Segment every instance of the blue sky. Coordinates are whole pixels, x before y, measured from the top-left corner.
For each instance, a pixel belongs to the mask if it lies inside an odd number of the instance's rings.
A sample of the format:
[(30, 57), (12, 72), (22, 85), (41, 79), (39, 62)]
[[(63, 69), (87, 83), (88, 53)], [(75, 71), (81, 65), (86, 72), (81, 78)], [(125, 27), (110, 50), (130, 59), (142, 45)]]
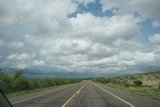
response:
[(141, 28), (142, 34), (139, 39), (141, 39), (139, 40), (143, 43), (145, 43), (149, 44), (149, 38), (148, 40), (149, 36), (160, 33), (160, 29), (158, 28), (152, 28), (152, 25), (151, 20), (145, 20), (144, 22), (140, 23), (140, 26), (143, 26)]
[[(88, 73), (101, 75), (106, 74), (124, 74), (144, 72), (155, 70), (160, 70), (159, 63), (160, 65), (160, 13), (159, 15), (160, 6), (159, 8), (160, 0), (140, 0), (142, 1), (136, 0), (66, 0), (33, 0), (19, 1), (1, 0), (0, 3), (0, 58), (0, 68), (23, 69), (30, 69), (35, 68), (39, 69), (48, 68), (48, 72), (43, 72), (45, 73), (64, 72), (82, 74)], [(34, 69), (33, 73), (38, 71)]]
[(113, 9), (105, 11), (106, 12), (102, 12), (102, 3), (101, 5), (99, 0), (94, 0), (96, 1), (87, 4), (87, 5), (86, 7), (83, 3), (79, 3), (78, 5), (78, 9), (74, 12), (68, 15), (68, 17), (77, 17), (75, 16), (79, 13), (88, 12), (95, 16), (100, 17), (107, 17), (105, 16), (110, 17), (114, 15), (115, 14), (111, 11), (113, 11)]

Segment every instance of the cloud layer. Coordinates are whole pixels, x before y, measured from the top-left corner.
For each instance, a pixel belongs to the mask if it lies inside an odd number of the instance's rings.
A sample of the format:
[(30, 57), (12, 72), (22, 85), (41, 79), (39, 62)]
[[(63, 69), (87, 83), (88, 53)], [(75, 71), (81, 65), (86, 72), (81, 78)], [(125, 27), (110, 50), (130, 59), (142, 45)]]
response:
[[(0, 67), (6, 67), (22, 69), (36, 67), (46, 67), (59, 69), (60, 71), (89, 72), (97, 73), (120, 72), (141, 72), (151, 70), (156, 70), (160, 69), (159, 65), (160, 63), (160, 27), (159, 0), (140, 0), (126, 0), (122, 2), (121, 0), (102, 0), (98, 1), (92, 0), (75, 0), (77, 1), (69, 0), (30, 0), (22, 1), (18, 0), (14, 1), (6, 0), (1, 0), (0, 4), (0, 60), (1, 58)], [(96, 8), (93, 6), (100, 6), (99, 12), (102, 16), (92, 14), (94, 11), (90, 8)], [(148, 34), (142, 29), (146, 30), (150, 28), (151, 30)], [(145, 26), (145, 23), (150, 23), (150, 26)], [(82, 9), (82, 6), (89, 10)], [(147, 43), (142, 40), (146, 39)]]

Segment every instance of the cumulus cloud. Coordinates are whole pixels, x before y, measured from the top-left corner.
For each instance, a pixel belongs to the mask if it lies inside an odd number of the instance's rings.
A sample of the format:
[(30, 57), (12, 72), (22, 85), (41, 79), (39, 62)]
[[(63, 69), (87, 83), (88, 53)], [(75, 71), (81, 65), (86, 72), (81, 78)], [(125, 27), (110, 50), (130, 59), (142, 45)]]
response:
[(9, 54), (4, 62), (3, 61), (1, 65), (4, 67), (18, 69), (23, 69), (27, 68), (29, 64), (32, 59), (26, 54), (11, 54), (10, 56)]
[(156, 45), (160, 45), (160, 34), (154, 34), (154, 35), (149, 37), (150, 42)]
[(160, 1), (158, 0), (153, 0), (155, 1), (149, 0), (139, 0), (141, 1), (137, 0), (100, 0), (100, 2), (102, 5), (102, 11), (104, 12), (110, 10), (118, 9), (118, 12), (115, 13), (120, 14), (132, 14), (137, 13), (143, 20), (148, 18), (151, 19), (156, 19), (160, 18), (160, 14), (158, 14), (158, 13), (160, 9), (159, 5), (160, 3)]
[(29, 55), (25, 53), (21, 53), (23, 54), (12, 54), (7, 57), (7, 59), (12, 60), (24, 61), (28, 61), (35, 57), (35, 54)]
[(0, 12), (1, 14), (0, 19), (0, 23), (1, 23), (0, 27), (4, 27), (16, 25), (17, 27), (17, 25), (21, 26), (28, 23), (35, 24), (41, 32), (42, 33), (46, 34), (44, 35), (51, 34), (56, 34), (62, 32), (62, 28), (65, 26), (64, 30), (65, 32), (66, 28), (69, 28), (69, 23), (67, 19), (67, 15), (74, 12), (77, 8), (76, 4), (70, 1), (62, 0), (57, 0), (51, 1), (53, 0), (48, 0), (44, 2), (43, 0), (38, 0), (30, 1), (32, 0), (22, 1), (12, 1), (12, 5), (10, 5), (10, 0), (2, 0), (0, 6)]
[(156, 20), (152, 22), (152, 27), (155, 28), (159, 28), (160, 26), (160, 20)]
[(78, 54), (82, 54), (87, 52), (91, 46), (91, 43), (88, 42), (83, 40), (66, 39), (65, 39), (58, 39), (54, 41), (55, 42), (48, 40), (48, 41), (43, 43), (43, 47), (40, 51), (41, 54), (46, 55), (56, 54), (57, 55), (63, 55)]
[(140, 0), (142, 1), (137, 0), (133, 0), (133, 4), (132, 4), (134, 7), (135, 11), (139, 13), (139, 15), (141, 15), (143, 17), (152, 19), (156, 19), (160, 18), (160, 14), (158, 14), (159, 9), (160, 11), (160, 5), (159, 7), (160, 1), (158, 0), (153, 0), (155, 1), (149, 0)]
[(44, 61), (42, 60), (39, 61), (35, 60), (32, 62), (32, 66), (42, 66), (46, 65)]
[(10, 64), (6, 66), (12, 67), (17, 69), (21, 69), (33, 67), (41, 66), (45, 66), (47, 64), (42, 60), (38, 59), (37, 61), (36, 56), (36, 54), (35, 53), (31, 54), (27, 53), (20, 53), (22, 54), (17, 53), (15, 54), (11, 54), (7, 56), (7, 59), (3, 64), (7, 63), (5, 64)]
[(138, 35), (139, 29), (138, 25), (136, 24), (134, 20), (132, 20), (132, 17), (127, 15), (128, 16), (120, 16), (106, 17), (96, 17), (89, 13), (85, 14), (77, 14), (76, 18), (72, 18), (70, 19), (72, 24), (75, 27), (71, 30), (73, 30), (73, 34), (72, 35), (77, 37), (78, 38), (88, 38), (96, 41), (98, 40), (101, 42), (107, 42), (111, 40), (113, 40), (119, 38), (129, 39), (133, 38)]
[[(102, 11), (104, 12), (108, 10), (112, 10), (112, 9), (116, 8), (120, 9), (126, 7), (126, 4), (130, 4), (131, 1), (129, 0), (100, 0), (100, 2), (102, 5)], [(123, 3), (122, 4), (122, 2), (123, 2)]]

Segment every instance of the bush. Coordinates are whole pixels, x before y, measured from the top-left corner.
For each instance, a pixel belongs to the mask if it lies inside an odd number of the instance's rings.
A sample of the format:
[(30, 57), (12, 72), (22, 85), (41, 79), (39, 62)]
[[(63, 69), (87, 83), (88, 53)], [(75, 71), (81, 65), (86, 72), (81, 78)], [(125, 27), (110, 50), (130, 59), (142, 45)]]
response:
[(22, 71), (16, 71), (12, 79), (12, 87), (14, 91), (19, 91), (26, 90), (30, 88), (28, 79), (24, 76)]
[(1, 70), (0, 73), (0, 90), (2, 90), (4, 92), (9, 92), (11, 88), (11, 82), (10, 78), (7, 73), (6, 73)]
[(130, 76), (130, 80), (131, 78), (132, 80), (136, 78), (134, 76)]
[(132, 82), (136, 85), (134, 86), (140, 86), (144, 83), (140, 80), (135, 80)]
[(102, 83), (108, 83), (112, 81), (108, 78), (97, 78), (95, 79), (94, 80), (94, 81)]
[(127, 81), (123, 81), (123, 85), (126, 87), (129, 87), (130, 85)]
[(28, 90), (30, 88), (28, 80), (23, 76), (22, 76), (18, 78), (13, 80), (13, 89), (16, 91)]

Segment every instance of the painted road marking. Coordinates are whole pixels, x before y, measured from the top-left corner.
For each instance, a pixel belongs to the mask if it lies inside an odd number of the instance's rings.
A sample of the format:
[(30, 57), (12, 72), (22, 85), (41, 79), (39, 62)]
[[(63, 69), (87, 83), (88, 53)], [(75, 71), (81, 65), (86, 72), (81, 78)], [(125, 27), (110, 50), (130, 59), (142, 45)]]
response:
[(83, 86), (79, 88), (79, 90), (74, 93), (62, 106), (60, 107), (66, 107), (66, 106), (75, 96), (79, 94), (81, 90), (85, 85), (85, 83)]
[(125, 103), (132, 107), (134, 107), (134, 105), (133, 105), (119, 97), (108, 91), (104, 89), (96, 84), (93, 85), (95, 85), (102, 90), (106, 92), (120, 100)]
[(53, 93), (57, 91), (61, 91), (62, 90), (73, 86), (76, 85), (75, 83), (74, 85), (68, 86), (61, 89), (56, 90), (48, 93), (43, 94), (33, 97), (19, 101), (11, 103), (13, 105), (23, 102), (36, 98), (49, 94)]

